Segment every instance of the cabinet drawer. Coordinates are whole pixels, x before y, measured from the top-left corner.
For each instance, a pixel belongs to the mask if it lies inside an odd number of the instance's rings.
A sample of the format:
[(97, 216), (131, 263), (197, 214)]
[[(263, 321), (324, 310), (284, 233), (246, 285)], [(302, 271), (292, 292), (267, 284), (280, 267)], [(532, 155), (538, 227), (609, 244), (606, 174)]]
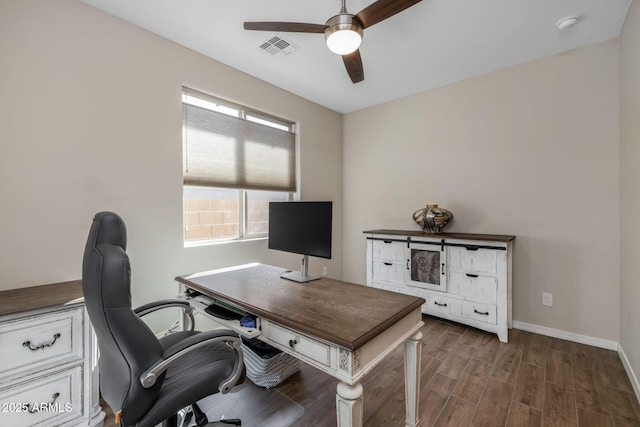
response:
[(497, 279), (493, 277), (460, 272), (451, 272), (449, 276), (449, 291), (464, 296), (483, 301), (496, 303), (497, 287)]
[(82, 402), (82, 370), (80, 365), (66, 370), (53, 373), (40, 377), (36, 380), (24, 382), (0, 391), (0, 425), (16, 427), (27, 426), (46, 426), (59, 425), (67, 421), (78, 417), (83, 413)]
[(462, 316), (471, 319), (484, 322), (490, 324), (496, 324), (496, 305), (492, 304), (487, 304), (467, 302), (460, 302), (461, 306)]
[(404, 261), (404, 247), (405, 243), (401, 242), (394, 241), (388, 240), (373, 240), (373, 259), (376, 260), (399, 261)]
[(289, 353), (298, 353), (324, 365), (330, 366), (330, 345), (321, 342), (296, 332), (269, 322), (266, 328), (263, 327), (263, 334), (265, 328), (267, 338), (283, 346), (287, 347)]
[(467, 272), (475, 274), (490, 275), (495, 276), (497, 272), (497, 249), (485, 249), (481, 248), (473, 250), (468, 249), (464, 247), (454, 247), (449, 247), (449, 268), (452, 270)]
[(373, 263), (373, 280), (375, 281), (392, 283), (400, 285), (403, 285), (405, 265), (401, 263), (397, 263), (386, 261), (375, 260)]
[(83, 326), (83, 308), (79, 308), (71, 310), (64, 310), (31, 317), (26, 317), (2, 324), (0, 328), (0, 378), (9, 373), (13, 374), (27, 369), (31, 371), (41, 366), (66, 360), (81, 359), (83, 354), (82, 330)]
[(425, 296), (426, 303), (422, 305), (425, 313), (435, 315), (435, 316), (448, 315), (452, 313), (455, 309), (457, 303), (454, 299), (443, 296), (440, 296), (431, 293)]

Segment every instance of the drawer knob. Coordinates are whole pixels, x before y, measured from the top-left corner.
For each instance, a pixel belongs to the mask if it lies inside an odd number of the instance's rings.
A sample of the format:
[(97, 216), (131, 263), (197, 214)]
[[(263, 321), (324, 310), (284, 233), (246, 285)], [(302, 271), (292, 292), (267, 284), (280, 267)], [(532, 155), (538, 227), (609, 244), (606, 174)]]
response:
[(292, 348), (293, 349), (297, 343), (297, 340), (295, 339), (291, 339), (293, 340), (289, 340), (289, 344), (290, 348)]
[(53, 346), (57, 340), (57, 339), (61, 337), (61, 333), (55, 333), (52, 341), (48, 343), (44, 343), (36, 346), (31, 346), (31, 341), (28, 340), (22, 343), (23, 347), (28, 347), (31, 351), (35, 351), (43, 349), (47, 347)]
[[(57, 392), (52, 395), (52, 401), (46, 406), (48, 407), (52, 406), (56, 401), (60, 395), (60, 393), (57, 393)], [(31, 413), (36, 413), (40, 411), (39, 407), (35, 406), (39, 404), (33, 404), (33, 406), (29, 408), (28, 407), (28, 412)], [(40, 404), (40, 405), (44, 406), (44, 404)]]
[(488, 317), (489, 313), (488, 311), (486, 312), (482, 312), (475, 309), (474, 308), (474, 313), (483, 315), (487, 315)]

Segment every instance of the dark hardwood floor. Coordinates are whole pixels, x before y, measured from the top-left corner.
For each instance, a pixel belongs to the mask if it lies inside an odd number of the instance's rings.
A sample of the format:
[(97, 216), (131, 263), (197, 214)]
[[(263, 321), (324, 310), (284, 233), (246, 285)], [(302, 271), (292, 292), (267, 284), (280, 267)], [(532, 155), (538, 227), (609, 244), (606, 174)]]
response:
[[(508, 344), (499, 343), (496, 335), (424, 315), (421, 382), (420, 417), (422, 427), (441, 426), (556, 426), (605, 427), (640, 426), (640, 406), (616, 352), (514, 329), (510, 330)], [(404, 382), (403, 349), (399, 348), (364, 378), (364, 425), (368, 427), (404, 427)], [(276, 388), (305, 407), (305, 414), (295, 423), (295, 427), (336, 426), (335, 395), (337, 380), (303, 363), (300, 372)], [(112, 417), (104, 425), (113, 425)]]

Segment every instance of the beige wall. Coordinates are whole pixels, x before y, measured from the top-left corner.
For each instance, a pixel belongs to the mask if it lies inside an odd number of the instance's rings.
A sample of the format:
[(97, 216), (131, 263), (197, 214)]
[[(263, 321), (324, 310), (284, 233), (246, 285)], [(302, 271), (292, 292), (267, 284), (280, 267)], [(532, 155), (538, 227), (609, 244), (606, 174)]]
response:
[(637, 328), (640, 323), (640, 277), (637, 272), (640, 256), (640, 119), (640, 3), (633, 1), (621, 34), (621, 240), (621, 298), (620, 321), (620, 344), (636, 374), (640, 373), (640, 335)]
[[(619, 42), (611, 41), (518, 66), (346, 115), (344, 119), (344, 279), (365, 283), (365, 239), (361, 231), (374, 228), (420, 229), (411, 219), (412, 212), (428, 203), (438, 203), (456, 215), (448, 231), (516, 235), (514, 258), (513, 308), (514, 320), (608, 340), (618, 341), (620, 296), (619, 289)], [(554, 294), (554, 307), (541, 306), (542, 291)]]
[(0, 290), (80, 278), (82, 251), (94, 212), (113, 209), (124, 217), (129, 229), (129, 253), (132, 259), (134, 304), (176, 294), (175, 275), (253, 261), (276, 262), (284, 266), (298, 267), (300, 257), (267, 250), (265, 240), (184, 249), (182, 237), (181, 88), (183, 84), (299, 123), (299, 159), (302, 198), (334, 200), (334, 259), (312, 261), (311, 271), (321, 273), (321, 265), (328, 265), (330, 276), (341, 277), (342, 160), (340, 115), (131, 25), (74, 0), (6, 1), (0, 2), (0, 194), (2, 201), (0, 264)]

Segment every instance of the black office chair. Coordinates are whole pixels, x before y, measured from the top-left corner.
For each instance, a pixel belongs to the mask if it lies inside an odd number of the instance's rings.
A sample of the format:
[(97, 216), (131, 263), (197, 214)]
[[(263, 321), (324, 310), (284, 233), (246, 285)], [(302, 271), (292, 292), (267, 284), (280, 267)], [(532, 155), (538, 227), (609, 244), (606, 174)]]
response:
[[(201, 399), (218, 392), (226, 393), (236, 384), (243, 381), (245, 373), (239, 335), (229, 330), (215, 330), (207, 332), (194, 331), (190, 304), (180, 299), (159, 301), (133, 310), (131, 304), (130, 284), (131, 274), (129, 259), (126, 253), (126, 229), (123, 221), (116, 213), (102, 212), (95, 215), (84, 251), (82, 281), (86, 308), (97, 337), (100, 354), (99, 364), (101, 393), (103, 398), (113, 410), (121, 426), (151, 427), (161, 423), (166, 426), (177, 424), (178, 412)], [(139, 316), (163, 307), (182, 307), (189, 318), (190, 330), (177, 332), (158, 339)], [(229, 420), (222, 420), (209, 425), (229, 425)]]

